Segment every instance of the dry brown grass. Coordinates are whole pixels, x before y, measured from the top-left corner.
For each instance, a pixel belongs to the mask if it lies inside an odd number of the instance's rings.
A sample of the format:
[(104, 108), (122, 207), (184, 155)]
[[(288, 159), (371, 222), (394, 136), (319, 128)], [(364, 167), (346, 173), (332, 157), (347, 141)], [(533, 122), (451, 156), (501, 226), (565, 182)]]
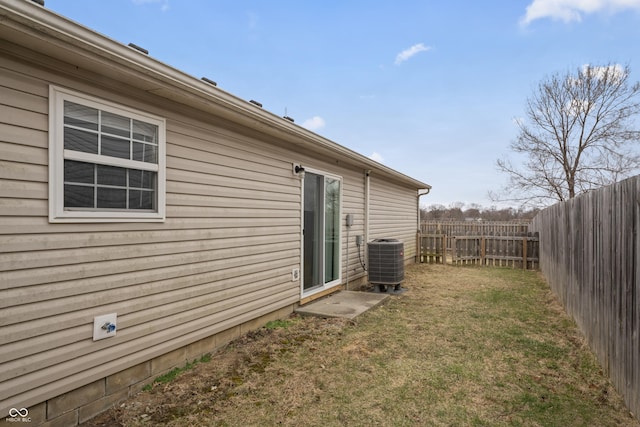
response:
[(405, 286), (410, 291), (352, 321), (292, 317), (274, 329), (261, 329), (242, 337), (214, 355), (208, 363), (200, 363), (168, 384), (157, 384), (91, 423), (97, 425), (154, 426), (599, 426), (640, 426), (624, 407), (621, 399), (608, 383), (582, 339), (537, 273), (505, 269), (418, 265), (407, 269)]

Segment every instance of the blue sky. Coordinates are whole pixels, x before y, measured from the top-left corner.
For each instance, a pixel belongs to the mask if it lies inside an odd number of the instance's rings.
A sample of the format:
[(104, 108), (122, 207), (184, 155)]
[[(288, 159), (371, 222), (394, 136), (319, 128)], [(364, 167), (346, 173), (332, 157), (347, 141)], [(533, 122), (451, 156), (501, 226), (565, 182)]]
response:
[(291, 116), (300, 125), (397, 170), (434, 186), (430, 195), (422, 198), (424, 204), (476, 203), (488, 207), (494, 204), (487, 195), (507, 184), (506, 177), (497, 172), (494, 160), (509, 154), (509, 144), (518, 133), (513, 120), (522, 117), (526, 101), (539, 81), (554, 73), (574, 70), (585, 64), (601, 65), (615, 63), (631, 66), (631, 82), (640, 81), (640, 0), (396, 0), (392, 1), (336, 0), (311, 1), (265, 0), (46, 0), (46, 7), (124, 44), (134, 43), (149, 50), (149, 55), (198, 78), (205, 76), (218, 83), (218, 87), (244, 99), (255, 99), (274, 114)]

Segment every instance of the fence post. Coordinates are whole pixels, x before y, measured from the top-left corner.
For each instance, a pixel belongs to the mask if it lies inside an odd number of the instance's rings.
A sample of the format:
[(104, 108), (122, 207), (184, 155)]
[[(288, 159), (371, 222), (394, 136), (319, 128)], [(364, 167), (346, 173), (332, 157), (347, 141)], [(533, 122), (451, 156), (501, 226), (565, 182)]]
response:
[(525, 236), (523, 236), (523, 269), (526, 270), (527, 270), (527, 237)]
[(484, 235), (481, 236), (480, 245), (480, 264), (484, 266), (485, 264), (485, 260), (486, 250), (485, 245), (486, 243)]
[(442, 236), (442, 255), (441, 262), (443, 265), (447, 264), (447, 245), (446, 236), (444, 233)]
[(456, 245), (457, 247), (456, 241), (456, 237), (454, 236), (452, 236), (450, 241), (451, 241), (452, 261), (453, 265), (457, 264), (456, 258), (457, 254)]

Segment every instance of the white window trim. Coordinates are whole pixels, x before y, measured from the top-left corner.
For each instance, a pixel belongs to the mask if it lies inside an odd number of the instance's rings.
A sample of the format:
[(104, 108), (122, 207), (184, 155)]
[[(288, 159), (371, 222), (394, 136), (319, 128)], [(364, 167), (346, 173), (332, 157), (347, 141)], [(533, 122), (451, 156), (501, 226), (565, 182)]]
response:
[[(340, 181), (340, 196), (339, 216), (341, 225), (340, 230), (339, 257), (338, 278), (332, 281), (325, 283), (321, 286), (317, 286), (306, 290), (304, 288), (304, 236), (302, 232), (304, 228), (304, 182), (302, 182), (301, 189), (301, 244), (300, 269), (301, 275), (300, 286), (301, 298), (306, 298), (343, 284), (342, 283), (343, 257), (343, 232), (344, 225), (342, 219), (343, 206), (344, 180), (342, 176), (331, 173), (318, 169), (305, 166), (305, 172), (309, 172), (318, 175), (322, 175), (325, 179), (325, 183), (327, 178), (335, 179)], [(323, 238), (323, 247), (322, 252), (325, 253), (325, 243)]]
[[(160, 117), (61, 87), (50, 85), (49, 90), (49, 222), (55, 223), (60, 222), (74, 223), (87, 222), (164, 222), (166, 213), (166, 120)], [(113, 165), (121, 167), (146, 170), (157, 172), (157, 212), (152, 212), (80, 210), (64, 210), (64, 158), (94, 163), (99, 157), (104, 163), (104, 157), (88, 153), (72, 152), (64, 149), (64, 104), (65, 100), (136, 119), (158, 125), (158, 163), (154, 164), (122, 159), (114, 159)]]

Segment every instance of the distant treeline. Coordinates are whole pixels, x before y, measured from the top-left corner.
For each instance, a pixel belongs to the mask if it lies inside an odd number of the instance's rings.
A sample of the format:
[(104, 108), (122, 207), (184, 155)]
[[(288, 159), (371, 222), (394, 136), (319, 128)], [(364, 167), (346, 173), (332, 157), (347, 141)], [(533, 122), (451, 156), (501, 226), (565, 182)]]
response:
[(505, 208), (499, 209), (494, 206), (488, 208), (477, 204), (464, 205), (466, 204), (459, 202), (450, 204), (448, 207), (438, 204), (429, 205), (426, 209), (421, 209), (421, 220), (477, 220), (494, 221), (529, 220), (533, 218), (540, 210), (535, 208), (529, 210), (510, 208)]

